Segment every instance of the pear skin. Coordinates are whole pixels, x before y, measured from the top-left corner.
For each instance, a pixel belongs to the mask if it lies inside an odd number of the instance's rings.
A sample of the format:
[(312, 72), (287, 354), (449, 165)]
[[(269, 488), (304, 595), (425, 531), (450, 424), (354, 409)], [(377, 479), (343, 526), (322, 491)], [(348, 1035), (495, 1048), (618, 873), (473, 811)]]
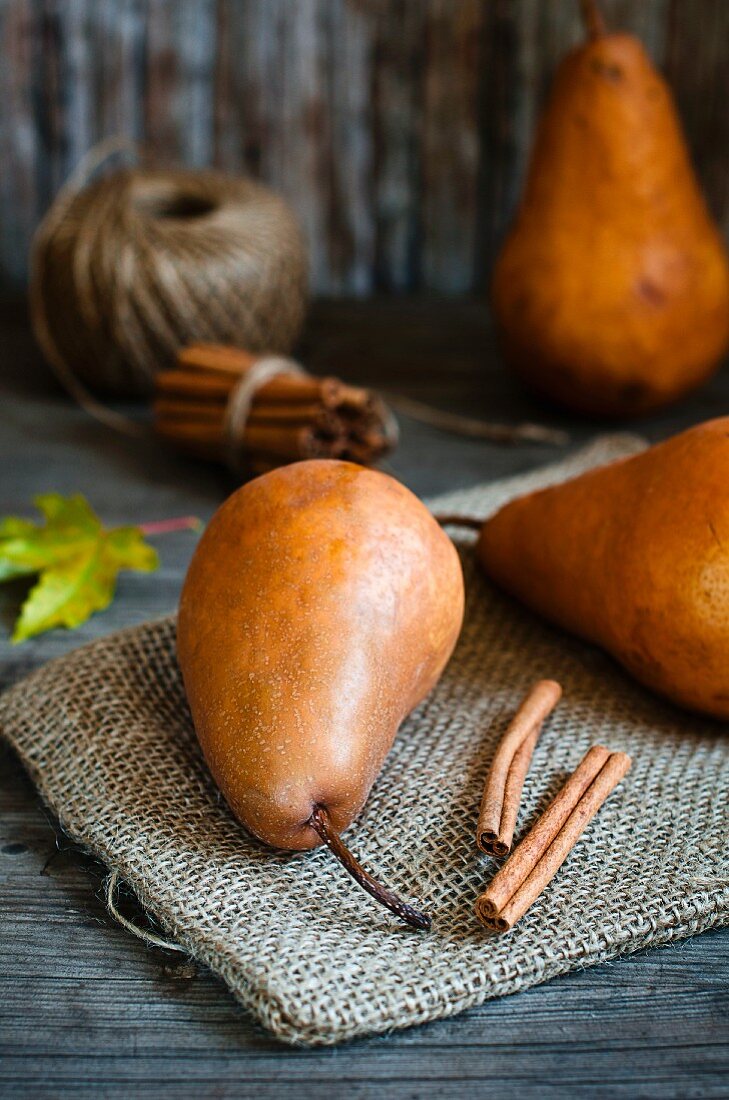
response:
[(640, 682), (679, 705), (718, 718), (729, 719), (729, 421), (728, 417), (706, 422), (636, 455), (510, 502), (483, 525), (477, 547), (478, 558), (488, 575), (500, 586), (551, 622), (605, 648)]
[(194, 554), (181, 595), (177, 636), (178, 656), (195, 728), (211, 772), (237, 818), (256, 836), (276, 848), (307, 849), (322, 843), (309, 821), (315, 808), (324, 808), (337, 833), (346, 828), (360, 812), (403, 719), (432, 689), (450, 656), (461, 628), (464, 599), (462, 571), (456, 550), (423, 504), (393, 477), (342, 461), (314, 460), (286, 466), (261, 476), (235, 492), (214, 515)]
[(599, 34), (563, 59), (539, 124), (524, 193), (514, 224), (494, 267), (492, 304), (505, 361), (540, 394), (577, 412), (600, 416), (635, 416), (676, 400), (709, 378), (729, 345), (729, 265), (723, 239), (711, 219), (692, 168), (671, 93), (637, 39), (625, 34)]

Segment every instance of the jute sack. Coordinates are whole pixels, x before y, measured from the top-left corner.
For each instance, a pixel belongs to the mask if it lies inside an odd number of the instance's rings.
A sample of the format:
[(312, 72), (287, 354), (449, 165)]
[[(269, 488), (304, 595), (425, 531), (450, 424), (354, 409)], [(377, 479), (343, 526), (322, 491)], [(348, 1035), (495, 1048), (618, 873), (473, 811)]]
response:
[[(237, 998), (280, 1039), (295, 1043), (329, 1043), (442, 1017), (570, 970), (726, 923), (729, 915), (729, 738), (726, 728), (678, 711), (637, 686), (604, 655), (546, 626), (495, 590), (476, 570), (468, 532), (461, 543), (469, 603), (462, 638), (440, 685), (403, 727), (365, 809), (347, 837), (354, 850), (378, 876), (435, 917), (432, 934), (416, 933), (402, 926), (353, 884), (325, 849), (298, 855), (272, 852), (250, 838), (232, 817), (206, 771), (188, 716), (174, 651), (174, 623), (171, 618), (114, 634), (46, 666), (0, 698), (0, 725), (64, 828), (126, 880), (172, 939), (220, 975)], [(526, 783), (517, 836), (533, 821), (589, 746), (597, 741), (632, 754), (634, 767), (597, 816), (552, 883), (509, 935), (488, 934), (475, 920), (472, 905), (495, 867), (475, 850), (473, 835), (484, 775), (495, 744), (523, 694), (538, 676), (559, 679), (565, 696), (544, 730)], [(639, 448), (637, 440), (612, 436), (553, 468), (442, 498), (437, 508), (485, 515), (515, 495)]]

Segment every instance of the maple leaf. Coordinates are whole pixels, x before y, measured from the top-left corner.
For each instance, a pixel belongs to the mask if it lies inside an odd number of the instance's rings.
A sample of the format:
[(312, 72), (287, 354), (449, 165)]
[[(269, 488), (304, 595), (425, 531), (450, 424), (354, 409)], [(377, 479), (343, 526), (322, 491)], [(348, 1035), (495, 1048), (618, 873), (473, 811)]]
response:
[(19, 642), (55, 627), (76, 628), (94, 613), (107, 607), (113, 599), (118, 571), (125, 569), (148, 572), (156, 569), (159, 563), (156, 551), (145, 542), (142, 531), (133, 525), (106, 530), (84, 497), (78, 494), (68, 497), (53, 492), (35, 497), (34, 503), (45, 518), (45, 523), (37, 524), (30, 520), (11, 516), (0, 520), (0, 582), (39, 573), (38, 581), (29, 592), (14, 628), (12, 642)]

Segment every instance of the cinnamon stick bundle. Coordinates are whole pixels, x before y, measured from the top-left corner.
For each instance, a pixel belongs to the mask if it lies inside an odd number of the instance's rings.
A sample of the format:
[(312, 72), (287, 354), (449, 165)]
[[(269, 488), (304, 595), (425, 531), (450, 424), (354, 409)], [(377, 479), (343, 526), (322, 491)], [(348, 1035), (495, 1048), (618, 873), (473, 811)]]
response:
[(549, 806), (476, 902), (475, 911), (480, 921), (493, 930), (508, 931), (523, 916), (555, 874), (588, 824), (631, 766), (631, 758), (622, 752), (613, 753), (602, 746), (593, 746)]
[(510, 851), (524, 782), (543, 722), (555, 707), (562, 694), (561, 686), (554, 680), (541, 680), (534, 685), (510, 724), (495, 753), (487, 778), (481, 803), (476, 834), (477, 845), (483, 851), (498, 858), (504, 858)]
[(397, 422), (383, 401), (370, 391), (349, 385), (335, 378), (316, 378), (305, 374), (295, 362), (274, 357), (258, 356), (232, 346), (194, 344), (179, 351), (175, 367), (158, 374), (155, 381), (154, 430), (160, 437), (197, 456), (226, 463), (258, 475), (285, 463), (311, 458), (338, 458), (372, 466), (397, 444)]

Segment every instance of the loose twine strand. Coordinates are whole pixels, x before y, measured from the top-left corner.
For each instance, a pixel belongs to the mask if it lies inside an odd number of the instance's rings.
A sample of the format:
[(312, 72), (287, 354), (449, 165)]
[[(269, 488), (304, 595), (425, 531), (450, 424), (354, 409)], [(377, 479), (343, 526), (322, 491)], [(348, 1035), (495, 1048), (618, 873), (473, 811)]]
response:
[(306, 374), (302, 367), (295, 361), (286, 357), (265, 356), (253, 364), (233, 390), (227, 404), (224, 416), (223, 427), (224, 444), (227, 462), (230, 468), (237, 471), (244, 465), (242, 442), (247, 422), (256, 392), (269, 381), (282, 374), (297, 375), (302, 376)]
[(149, 945), (184, 954), (189, 954), (186, 949), (175, 943), (160, 936), (148, 929), (141, 928), (124, 917), (119, 911), (116, 905), (116, 897), (121, 877), (118, 871), (112, 870), (106, 880), (106, 897), (105, 901), (107, 910), (118, 923), (134, 936)]
[[(130, 435), (146, 434), (146, 429), (129, 418), (115, 412), (95, 399), (73, 371), (60, 351), (52, 334), (42, 290), (44, 278), (46, 248), (66, 216), (73, 201), (95, 172), (115, 154), (125, 154), (136, 160), (138, 154), (132, 143), (122, 137), (112, 137), (101, 142), (87, 152), (58, 192), (54, 202), (36, 229), (31, 242), (29, 300), (31, 318), (36, 337), (50, 366), (61, 384), (77, 404), (96, 419), (117, 431)], [(75, 272), (83, 278), (83, 269), (77, 264)]]

